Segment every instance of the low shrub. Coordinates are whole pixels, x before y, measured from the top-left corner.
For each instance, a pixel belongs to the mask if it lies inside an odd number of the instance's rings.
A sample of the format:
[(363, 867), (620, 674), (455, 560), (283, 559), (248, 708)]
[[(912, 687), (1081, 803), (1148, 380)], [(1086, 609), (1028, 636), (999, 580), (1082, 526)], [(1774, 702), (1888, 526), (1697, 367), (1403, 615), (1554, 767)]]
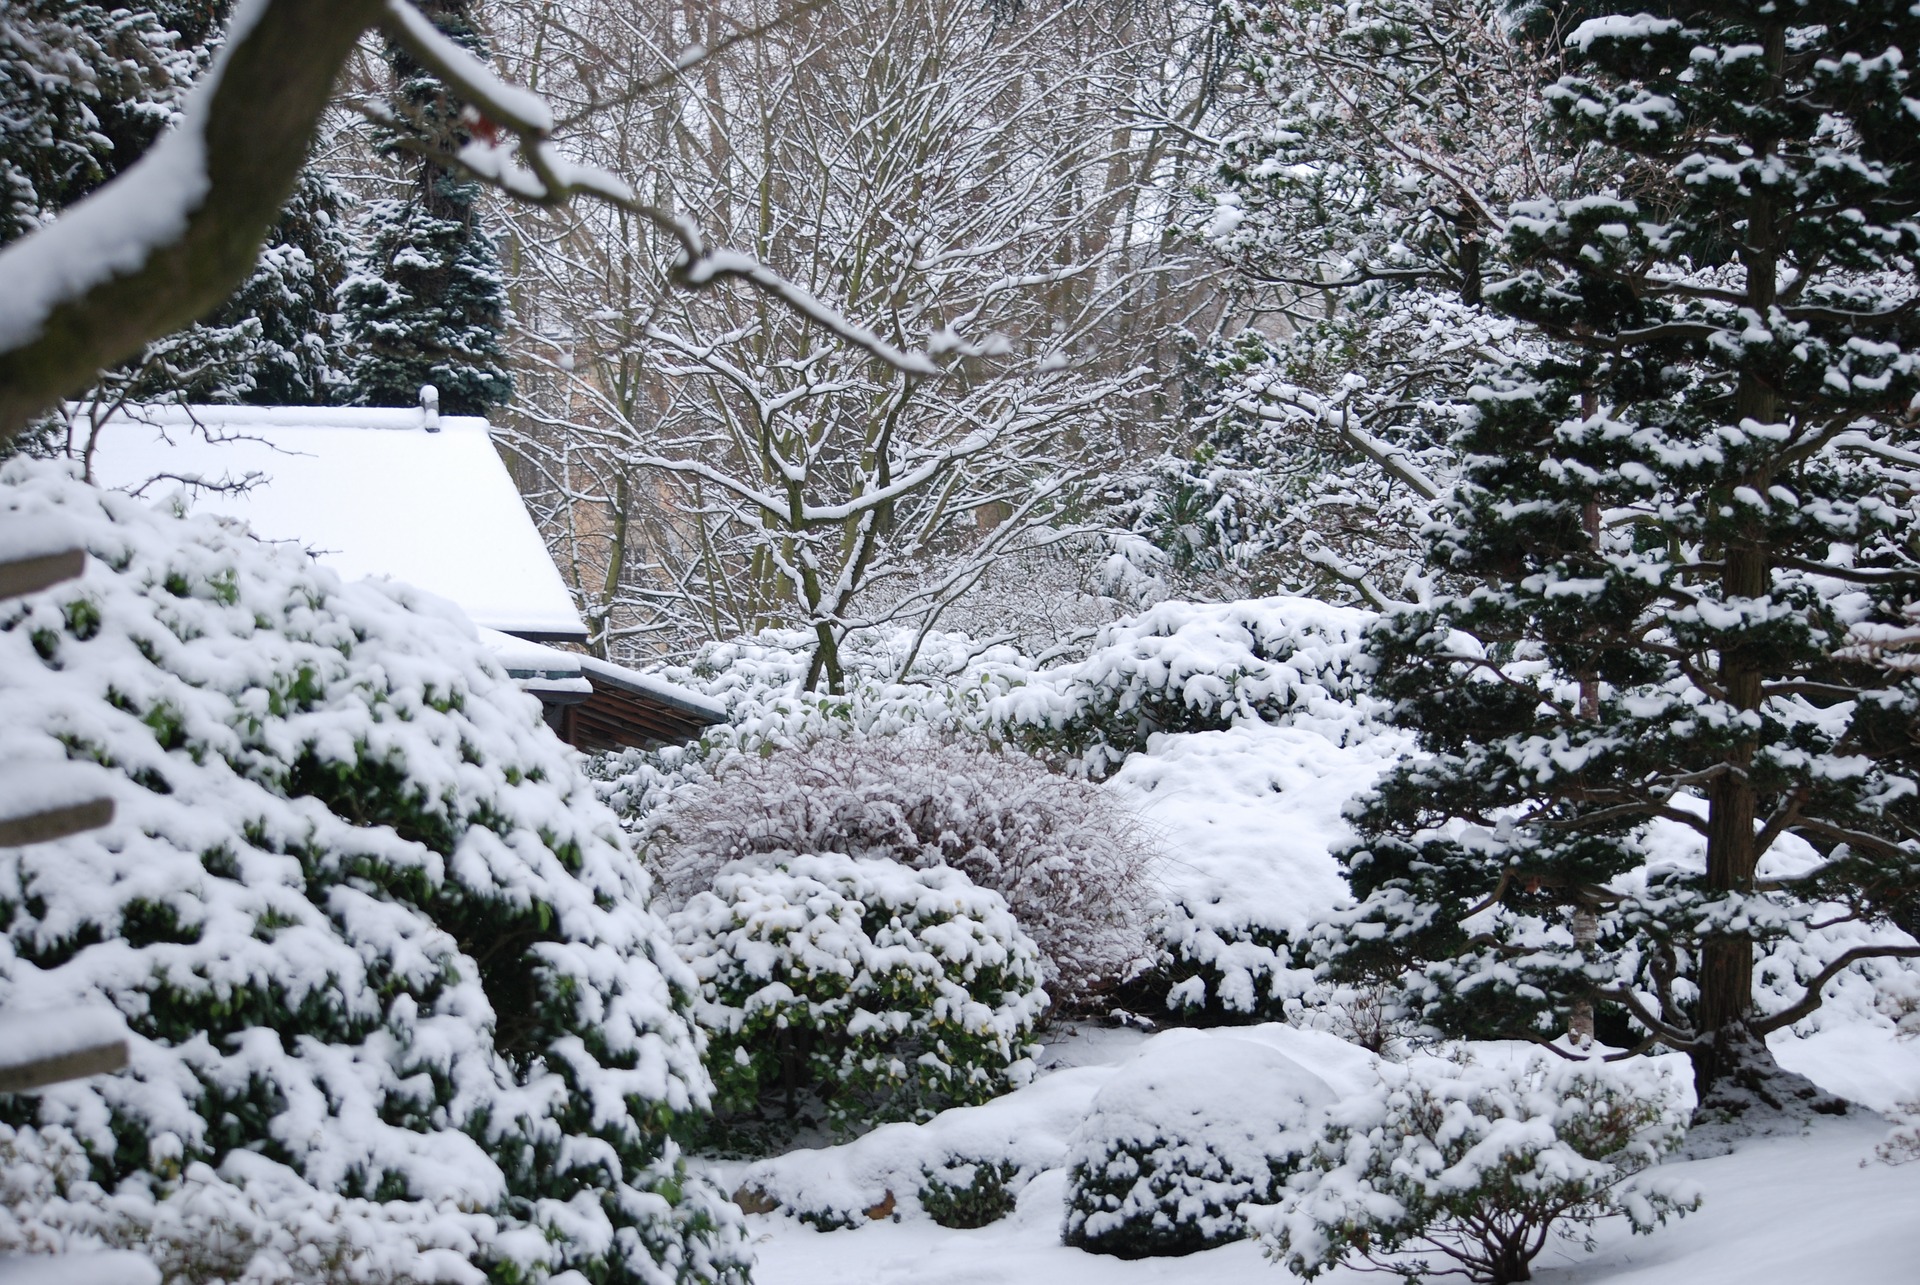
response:
[(1011, 1214), (1015, 1208), (1022, 1172), (1018, 1165), (1008, 1161), (993, 1162), (953, 1160), (941, 1171), (923, 1170), (924, 1181), (917, 1195), (921, 1206), (936, 1224), (953, 1229), (975, 1229), (987, 1226)]
[(1920, 1161), (1920, 1100), (1898, 1103), (1894, 1116), (1895, 1126), (1875, 1149), (1876, 1158), (1892, 1166)]
[(1316, 1111), (1332, 1101), (1332, 1089), (1306, 1069), (1272, 1048), (1243, 1039), (1203, 1038), (1193, 1031), (1162, 1034), (1103, 1086), (1071, 1146), (1064, 1240), (1068, 1245), (1125, 1258), (1182, 1255), (1243, 1238), (1247, 1233), (1242, 1207), (1271, 1203), (1312, 1138), (1308, 1130)]
[(1311, 973), (1292, 966), (1287, 935), (1278, 928), (1223, 918), (1216, 906), (1195, 907), (1177, 899), (1156, 917), (1153, 930), (1161, 951), (1158, 963), (1137, 985), (1144, 1013), (1160, 1007), (1183, 1022), (1207, 1026), (1248, 1024), (1288, 1019), (1287, 1000), (1311, 984)]
[(950, 869), (915, 870), (893, 862), (834, 855), (775, 855), (766, 864), (732, 866), (667, 918), (678, 949), (697, 977), (701, 989), (692, 1014), (708, 1034), (719, 1138), (741, 1145), (785, 1136), (816, 1118), (842, 1131), (887, 1121), (924, 1119), (947, 1107), (982, 1102), (1022, 1082), (1031, 1073), (1031, 1037), (1047, 1007), (1037, 952), (998, 896)]
[(664, 811), (649, 842), (668, 894), (682, 900), (706, 889), (729, 861), (765, 864), (773, 853), (842, 851), (860, 859), (885, 859), (922, 870), (948, 866), (1001, 895), (1042, 952), (1048, 993), (1069, 1007), (1086, 1003), (1130, 972), (1147, 952), (1146, 931), (1154, 850), (1147, 831), (1132, 813), (1095, 785), (1057, 775), (1022, 755), (912, 736), (820, 739), (796, 748), (733, 760), (712, 779), (689, 787)]
[(1641, 1234), (1698, 1207), (1698, 1198), (1686, 1190), (1639, 1176), (1680, 1143), (1687, 1115), (1671, 1077), (1655, 1065), (1610, 1068), (1537, 1060), (1516, 1073), (1427, 1060), (1408, 1068), (1384, 1067), (1388, 1078), (1377, 1093), (1349, 1098), (1334, 1109), (1280, 1204), (1249, 1215), (1270, 1256), (1309, 1281), (1344, 1262), (1416, 1281), (1452, 1273), (1491, 1285), (1530, 1280), (1530, 1263), (1555, 1236), (1593, 1248), (1591, 1229), (1601, 1219), (1623, 1217)]

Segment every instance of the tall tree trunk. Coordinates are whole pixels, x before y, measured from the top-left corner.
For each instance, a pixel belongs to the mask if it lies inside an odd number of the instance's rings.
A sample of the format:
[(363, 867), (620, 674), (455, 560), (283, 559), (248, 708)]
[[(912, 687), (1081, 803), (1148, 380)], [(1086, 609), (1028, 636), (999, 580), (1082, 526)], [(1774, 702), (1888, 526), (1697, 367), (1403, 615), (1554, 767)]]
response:
[[(1701, 946), (1695, 1028), (1702, 1042), (1691, 1054), (1698, 1103), (1703, 1112), (1739, 1112), (1755, 1093), (1770, 1106), (1779, 1106), (1763, 1085), (1779, 1074), (1763, 1040), (1752, 1034), (1754, 947), (1745, 934), (1708, 937)], [(1706, 884), (1713, 893), (1752, 893), (1758, 858), (1756, 839), (1757, 798), (1751, 775), (1756, 745), (1750, 738), (1733, 746), (1709, 794)], [(1779, 267), (1778, 208), (1770, 190), (1760, 189), (1748, 203), (1741, 257), (1746, 269), (1747, 304), (1763, 318), (1775, 302)], [(1770, 592), (1770, 553), (1762, 533), (1752, 528), (1729, 540), (1722, 553), (1720, 588), (1723, 602), (1758, 599)], [(1717, 675), (1726, 703), (1742, 713), (1760, 708), (1764, 676), (1756, 661), (1737, 646), (1722, 646)], [(1778, 399), (1773, 389), (1749, 369), (1740, 374), (1734, 397), (1734, 420), (1771, 424), (1779, 417)], [(1770, 30), (1766, 48), (1777, 90), (1783, 86), (1784, 26)], [(1771, 478), (1751, 475), (1741, 481), (1764, 494)]]

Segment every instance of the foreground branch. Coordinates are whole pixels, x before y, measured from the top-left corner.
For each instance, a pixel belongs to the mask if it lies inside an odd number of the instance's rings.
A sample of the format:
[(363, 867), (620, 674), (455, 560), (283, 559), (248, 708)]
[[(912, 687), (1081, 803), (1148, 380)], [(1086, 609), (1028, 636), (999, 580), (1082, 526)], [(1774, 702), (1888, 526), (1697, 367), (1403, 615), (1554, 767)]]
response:
[[(408, 0), (251, 0), (236, 11), (220, 56), (194, 92), (180, 126), (164, 136), (141, 161), (42, 229), (0, 252), (0, 445), (14, 439), (35, 417), (92, 384), (99, 372), (135, 357), (147, 343), (192, 324), (222, 304), (253, 270), (260, 246), (294, 187), (341, 66), (365, 32), (378, 25), (463, 100), (515, 136), (518, 158), (477, 141), (461, 151), (459, 164), (513, 198), (554, 206), (585, 195), (634, 213), (674, 238), (681, 248), (671, 278), (688, 289), (736, 278), (775, 298), (880, 361), (914, 375), (939, 375), (940, 369), (927, 353), (908, 351), (856, 323), (748, 255), (712, 248), (688, 219), (637, 200), (630, 186), (612, 175), (564, 160), (551, 147), (552, 116), (543, 98), (500, 81), (481, 61), (444, 36)], [(986, 354), (993, 346), (954, 346), (955, 356)]]
[(132, 358), (150, 341), (191, 324), (223, 303), (251, 272), (261, 244), (298, 180), (337, 71), (382, 10), (380, 0), (253, 0), (237, 9), (222, 53), (189, 102), (184, 119), (138, 163), (47, 227), (0, 251), (0, 444), (13, 439), (36, 415), (89, 385), (101, 370)]

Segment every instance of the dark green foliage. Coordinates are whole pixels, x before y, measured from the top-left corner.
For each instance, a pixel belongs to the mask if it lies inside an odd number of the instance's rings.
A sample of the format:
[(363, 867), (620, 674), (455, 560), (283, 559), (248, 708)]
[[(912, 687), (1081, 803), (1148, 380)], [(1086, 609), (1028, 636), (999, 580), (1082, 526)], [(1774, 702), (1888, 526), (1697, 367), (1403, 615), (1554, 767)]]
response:
[[(418, 403), (422, 384), (434, 384), (444, 413), (481, 414), (511, 398), (512, 382), (502, 363), (501, 338), (507, 324), (507, 301), (498, 256), (479, 216), (480, 187), (451, 168), (450, 158), (470, 137), (459, 108), (439, 82), (396, 47), (388, 52), (396, 84), (393, 100), (396, 124), (381, 144), (391, 155), (411, 158), (416, 167), (412, 193), (405, 199), (374, 202), (362, 223), (365, 251), (339, 295), (352, 352), (349, 383), (351, 400), (367, 405), (410, 406)], [(445, 34), (484, 58), (485, 45), (468, 0), (438, 0), (421, 6)]]
[[(212, 61), (232, 0), (168, 0), (126, 10), (93, 4), (58, 5), (36, 0), (0, 12), (0, 151), (0, 245), (26, 234), (135, 163), (177, 117), (195, 77)], [(333, 302), (349, 253), (339, 191), (325, 175), (309, 170), (272, 233), (248, 282), (212, 316), (180, 333), (155, 342), (140, 359), (108, 377), (100, 396), (279, 405), (325, 405), (337, 363)], [(50, 453), (57, 445), (44, 429), (40, 441), (26, 444), (27, 453)]]
[[(0, 991), (10, 1005), (112, 1004), (128, 1016), (135, 1073), (95, 1079), (42, 1097), (0, 1097), (9, 1172), (26, 1172), (75, 1147), (89, 1195), (10, 1210), (38, 1236), (68, 1228), (73, 1209), (118, 1200), (114, 1234), (168, 1263), (193, 1262), (204, 1233), (235, 1236), (241, 1278), (256, 1229), (204, 1224), (246, 1205), (234, 1156), (275, 1161), (270, 1181), (309, 1226), (297, 1234), (315, 1255), (360, 1236), (407, 1261), (422, 1227), (406, 1210), (343, 1206), (342, 1197), (463, 1211), (472, 1238), (461, 1254), (506, 1283), (575, 1269), (594, 1284), (737, 1279), (730, 1217), (669, 1140), (680, 1117), (702, 1106), (706, 1082), (685, 1007), (690, 982), (649, 910), (644, 873), (529, 701), (458, 628), (214, 521), (182, 521), (74, 480), (64, 467), (11, 463), (0, 477), (0, 510), (60, 511), (99, 556), (86, 578), (0, 608), (0, 657), (17, 680), (0, 688), (0, 735), (13, 757), (68, 757), (109, 770), (120, 816), (100, 831), (0, 854)], [(211, 1185), (226, 1212), (159, 1211)], [(539, 1211), (571, 1201), (565, 1229)]]
[(505, 324), (505, 292), (495, 251), (476, 225), (477, 187), (444, 177), (437, 181), (452, 191), (453, 218), (440, 216), (419, 200), (376, 202), (362, 226), (370, 241), (355, 273), (343, 285), (340, 297), (352, 348), (349, 383), (353, 399), (368, 405), (408, 406), (417, 404), (423, 383), (437, 387), (441, 411), (451, 414), (481, 414), (511, 397), (512, 383), (501, 362), (500, 336)]
[[(951, 1229), (979, 1229), (1010, 1215), (1014, 1210), (1019, 1189), (1020, 1167), (1011, 1161), (971, 1162), (951, 1160), (940, 1175), (931, 1170), (923, 1170), (925, 1181), (919, 1192), (920, 1205), (937, 1224)], [(971, 1170), (966, 1182), (957, 1181), (961, 1172)]]
[[(1754, 955), (1799, 939), (1813, 920), (1884, 921), (1885, 906), (1920, 883), (1913, 727), (1920, 691), (1904, 658), (1920, 576), (1908, 455), (1912, 406), (1920, 387), (1920, 144), (1904, 51), (1920, 50), (1920, 12), (1819, 0), (1787, 9), (1757, 1), (1592, 23), (1573, 34), (1574, 72), (1549, 93), (1563, 132), (1611, 152), (1628, 188), (1515, 207), (1504, 246), (1517, 268), (1486, 297), (1553, 340), (1551, 355), (1486, 380), (1459, 446), (1469, 464), (1429, 549), (1432, 565), (1482, 587), (1384, 618), (1368, 639), (1376, 686), (1428, 754), (1391, 774), (1362, 809), (1348, 871), (1370, 934), (1327, 937), (1334, 968), (1403, 973), (1413, 1000), (1432, 1022), (1465, 1035), (1553, 1038), (1583, 1005), (1624, 1004), (1648, 1039), (1690, 1052), (1704, 1104), (1717, 1110), (1782, 1099), (1762, 1036), (1820, 1004), (1819, 976), (1781, 1013), (1755, 1010)], [(1705, 867), (1658, 868), (1638, 887), (1645, 831), (1655, 817), (1699, 832)], [(1782, 858), (1809, 871), (1791, 882), (1762, 878), (1762, 858)], [(1592, 915), (1597, 940), (1581, 948), (1570, 935), (1576, 916)]]
[(1306, 1128), (1333, 1096), (1328, 1086), (1305, 1068), (1266, 1045), (1229, 1035), (1170, 1031), (1116, 1071), (1099, 1092), (1070, 1144), (1063, 1241), (1069, 1245), (1122, 1258), (1186, 1255), (1246, 1236), (1246, 1209), (1276, 1202), (1310, 1137)]
[(978, 1104), (1010, 1089), (1030, 1075), (1029, 1042), (1047, 1005), (1037, 953), (998, 895), (976, 887), (953, 869), (913, 870), (886, 860), (824, 855), (783, 857), (769, 869), (730, 869), (668, 918), (678, 946), (702, 984), (693, 1014), (708, 1036), (707, 1066), (715, 1084), (715, 1121), (690, 1121), (709, 1141), (749, 1148), (782, 1141), (810, 1123), (855, 1132), (888, 1121), (925, 1119), (948, 1107)]
[(192, 78), (208, 56), (203, 44), (224, 21), (230, 0), (133, 8), (55, 0), (23, 0), (0, 9), (0, 185), (0, 245), (16, 240), (135, 161), (173, 118)]

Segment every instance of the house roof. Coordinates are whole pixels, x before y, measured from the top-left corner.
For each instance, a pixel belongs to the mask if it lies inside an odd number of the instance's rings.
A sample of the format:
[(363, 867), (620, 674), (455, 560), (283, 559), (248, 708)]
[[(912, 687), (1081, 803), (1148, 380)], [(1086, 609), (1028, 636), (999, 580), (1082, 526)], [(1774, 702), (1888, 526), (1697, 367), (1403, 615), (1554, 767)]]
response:
[(481, 627), (541, 641), (585, 641), (586, 630), (481, 417), (437, 416), (437, 432), (420, 409), (196, 407), (156, 406), (125, 407), (104, 424), (97, 436), (92, 470), (100, 484), (153, 497), (185, 485), (191, 509), (244, 519), (261, 538), (297, 542), (347, 579), (383, 574), (454, 601)]
[(509, 674), (552, 706), (552, 721), (566, 740), (589, 753), (632, 745), (649, 746), (694, 740), (705, 726), (727, 721), (727, 711), (721, 703), (657, 677), (594, 658), (482, 630), (482, 639)]

